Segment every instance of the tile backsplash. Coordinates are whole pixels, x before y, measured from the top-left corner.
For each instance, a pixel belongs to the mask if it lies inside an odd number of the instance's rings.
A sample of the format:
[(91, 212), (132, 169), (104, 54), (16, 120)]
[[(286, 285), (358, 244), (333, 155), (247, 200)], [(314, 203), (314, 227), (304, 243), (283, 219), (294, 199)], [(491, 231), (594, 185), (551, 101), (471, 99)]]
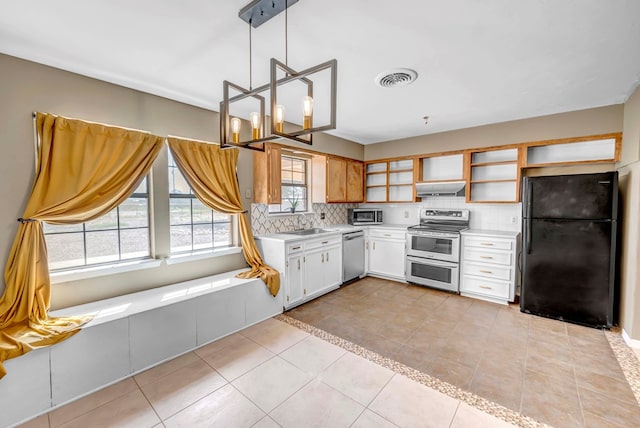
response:
[[(251, 222), (252, 230), (255, 235), (262, 235), (284, 231), (289, 231), (300, 228), (323, 227), (327, 226), (347, 223), (347, 208), (356, 208), (359, 204), (317, 204), (312, 204), (313, 213), (279, 214), (268, 214), (268, 205), (264, 204), (251, 204)], [(320, 217), (324, 213), (324, 220)]]
[[(470, 209), (470, 227), (474, 229), (490, 230), (521, 231), (521, 204), (467, 204), (464, 197), (439, 197), (423, 199), (422, 203), (376, 204), (313, 204), (313, 213), (287, 215), (287, 214), (268, 215), (268, 204), (251, 204), (251, 222), (253, 233), (259, 235), (288, 231), (299, 228), (321, 227), (347, 223), (347, 208), (364, 207), (379, 208), (383, 210), (384, 223), (411, 226), (419, 223), (421, 209), (429, 208), (440, 209)], [(325, 213), (325, 218), (321, 219), (321, 213)], [(307, 223), (303, 224), (302, 215)]]
[(402, 224), (411, 225), (419, 223), (420, 210), (425, 208), (444, 209), (470, 209), (470, 227), (474, 229), (510, 231), (521, 231), (521, 203), (507, 204), (467, 204), (464, 197), (435, 197), (433, 198), (426, 198), (420, 203), (386, 204), (362, 204), (363, 207), (374, 207), (383, 209), (383, 217), (386, 224)]

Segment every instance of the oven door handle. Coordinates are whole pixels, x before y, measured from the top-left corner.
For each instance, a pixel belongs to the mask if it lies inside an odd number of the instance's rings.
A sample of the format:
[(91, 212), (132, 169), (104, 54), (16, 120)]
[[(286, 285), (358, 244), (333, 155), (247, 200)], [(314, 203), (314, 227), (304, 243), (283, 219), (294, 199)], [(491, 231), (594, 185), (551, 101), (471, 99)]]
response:
[(460, 238), (460, 235), (454, 234), (449, 234), (440, 232), (436, 232), (435, 236), (434, 234), (430, 232), (426, 232), (414, 231), (409, 230), (408, 233), (411, 236), (415, 236), (435, 239), (440, 238), (444, 238), (449, 239), (456, 240)]
[(407, 260), (411, 262), (421, 263), (422, 264), (426, 264), (443, 267), (453, 268), (457, 268), (458, 264), (456, 263), (441, 261), (428, 258), (412, 257), (414, 256), (407, 256)]

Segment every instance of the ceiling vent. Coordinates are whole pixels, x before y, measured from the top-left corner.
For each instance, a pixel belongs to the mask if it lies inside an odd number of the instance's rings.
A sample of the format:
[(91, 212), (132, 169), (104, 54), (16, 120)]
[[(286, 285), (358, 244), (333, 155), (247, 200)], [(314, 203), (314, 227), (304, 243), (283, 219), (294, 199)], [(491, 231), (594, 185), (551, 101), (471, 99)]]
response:
[(417, 72), (413, 70), (404, 68), (399, 68), (386, 71), (376, 76), (375, 81), (378, 86), (386, 88), (405, 86), (411, 83), (416, 80), (417, 76)]

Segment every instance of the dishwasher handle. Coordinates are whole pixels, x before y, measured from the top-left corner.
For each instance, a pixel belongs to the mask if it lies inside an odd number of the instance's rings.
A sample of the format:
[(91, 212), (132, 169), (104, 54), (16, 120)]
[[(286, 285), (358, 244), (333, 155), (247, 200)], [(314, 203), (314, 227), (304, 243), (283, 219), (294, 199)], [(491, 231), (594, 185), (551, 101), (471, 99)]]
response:
[(352, 233), (343, 235), (343, 240), (346, 241), (347, 241), (364, 237), (364, 233), (360, 232), (354, 232), (356, 233)]

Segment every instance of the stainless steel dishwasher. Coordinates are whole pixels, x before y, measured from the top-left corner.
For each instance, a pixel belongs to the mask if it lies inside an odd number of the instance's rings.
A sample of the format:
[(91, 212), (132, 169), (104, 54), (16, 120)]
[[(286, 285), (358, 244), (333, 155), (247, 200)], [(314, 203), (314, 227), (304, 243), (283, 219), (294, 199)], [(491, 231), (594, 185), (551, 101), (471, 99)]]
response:
[(343, 232), (343, 283), (344, 283), (357, 278), (364, 274), (365, 258), (364, 233), (361, 229), (357, 231), (347, 232)]

